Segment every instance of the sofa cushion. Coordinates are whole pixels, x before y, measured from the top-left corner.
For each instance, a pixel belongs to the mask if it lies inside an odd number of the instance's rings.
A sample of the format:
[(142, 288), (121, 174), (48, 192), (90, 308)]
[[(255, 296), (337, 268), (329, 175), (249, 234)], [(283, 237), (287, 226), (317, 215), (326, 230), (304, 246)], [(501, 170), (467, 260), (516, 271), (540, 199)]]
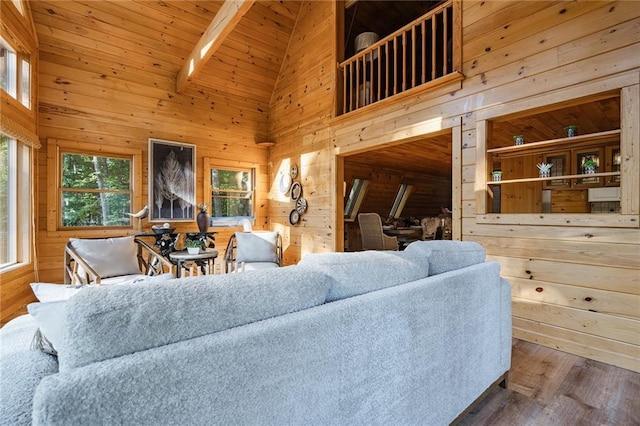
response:
[(475, 242), (442, 240), (435, 240), (431, 241), (416, 241), (408, 245), (404, 252), (419, 256), (427, 259), (429, 263), (429, 275), (435, 275), (475, 264), (484, 262), (486, 258), (486, 254), (484, 248)]
[(277, 262), (276, 247), (278, 235), (277, 231), (273, 232), (235, 232), (236, 242), (236, 262), (270, 262), (274, 263)]
[(100, 239), (82, 239), (70, 238), (71, 247), (103, 278), (123, 275), (140, 274), (137, 258), (137, 250), (133, 235), (132, 237), (123, 237)]
[(58, 373), (58, 364), (56, 358), (39, 351), (30, 349), (31, 341), (38, 327), (31, 315), (22, 315), (6, 323), (0, 330), (0, 424), (15, 425), (32, 425), (32, 399), (36, 388), (44, 376)]
[(365, 251), (361, 252), (333, 253), (311, 253), (304, 256), (298, 265), (305, 267), (311, 267), (322, 271), (332, 278), (331, 288), (327, 297), (327, 302), (333, 301), (366, 293), (428, 277), (429, 273), (429, 262), (419, 253), (411, 253), (392, 251)]
[(317, 271), (300, 268), (287, 267), (256, 271), (250, 271), (243, 274), (210, 275), (169, 280), (162, 283), (146, 282), (113, 286), (99, 286), (88, 288), (67, 301), (64, 311), (65, 319), (63, 337), (57, 348), (61, 371), (103, 360), (212, 333), (315, 306), (324, 303), (330, 285), (328, 277)]
[[(51, 355), (57, 355), (57, 348), (61, 342), (65, 325), (65, 315), (66, 301), (73, 296), (84, 289), (94, 287), (95, 285), (72, 286), (63, 284), (41, 283), (31, 283), (34, 294), (40, 303), (32, 303), (27, 306), (29, 312), (39, 326), (33, 341), (33, 347)], [(162, 282), (172, 278), (171, 273), (152, 276), (139, 275), (129, 276), (128, 280), (119, 280), (115, 277), (106, 280), (100, 285), (131, 284), (145, 282), (149, 283), (156, 282)], [(118, 281), (112, 283), (108, 282), (114, 279)]]

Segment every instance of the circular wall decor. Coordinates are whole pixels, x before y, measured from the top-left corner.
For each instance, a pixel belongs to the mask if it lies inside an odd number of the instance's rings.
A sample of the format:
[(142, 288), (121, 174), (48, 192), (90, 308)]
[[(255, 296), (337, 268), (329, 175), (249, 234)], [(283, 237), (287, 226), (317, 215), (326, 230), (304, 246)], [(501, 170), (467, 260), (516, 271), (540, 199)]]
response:
[(300, 216), (297, 210), (295, 210), (295, 209), (291, 211), (289, 217), (289, 221), (291, 225), (296, 225), (298, 222), (300, 218)]
[(287, 194), (291, 186), (292, 180), (290, 175), (286, 173), (282, 173), (280, 177), (279, 184), (279, 189), (281, 193), (286, 194)]
[(301, 182), (294, 182), (292, 186), (291, 187), (291, 197), (293, 200), (297, 200), (302, 194), (302, 187), (300, 183)]
[(291, 168), (290, 174), (292, 178), (296, 178), (298, 174), (298, 166), (296, 165), (292, 165)]
[(307, 209), (307, 202), (305, 198), (303, 197), (299, 197), (296, 201), (296, 211), (301, 215), (305, 213)]

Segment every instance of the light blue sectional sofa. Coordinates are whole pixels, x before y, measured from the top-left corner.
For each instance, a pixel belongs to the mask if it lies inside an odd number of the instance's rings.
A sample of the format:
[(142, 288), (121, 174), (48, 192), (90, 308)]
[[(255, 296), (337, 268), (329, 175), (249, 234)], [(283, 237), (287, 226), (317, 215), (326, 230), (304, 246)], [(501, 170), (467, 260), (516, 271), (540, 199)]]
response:
[[(413, 242), (405, 251), (313, 254), (304, 256), (298, 265), (269, 270), (80, 289), (72, 297), (29, 307), (31, 312), (47, 310), (51, 302), (56, 321), (37, 322), (29, 315), (20, 316), (0, 329), (0, 424), (70, 425), (117, 424), (146, 425), (443, 425), (451, 423), (488, 389), (506, 378), (511, 358), (511, 300), (509, 283), (500, 278), (498, 263), (485, 261), (485, 251), (476, 243), (449, 241)], [(29, 348), (38, 325), (58, 353), (57, 358)]]

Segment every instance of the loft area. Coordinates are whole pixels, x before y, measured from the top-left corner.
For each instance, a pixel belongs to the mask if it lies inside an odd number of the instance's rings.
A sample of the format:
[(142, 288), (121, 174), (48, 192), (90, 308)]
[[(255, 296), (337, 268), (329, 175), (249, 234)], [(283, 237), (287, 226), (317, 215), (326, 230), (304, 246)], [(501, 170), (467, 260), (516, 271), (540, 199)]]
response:
[(439, 1), (382, 1), (360, 0), (351, 4), (347, 3), (344, 22), (345, 48), (345, 59), (355, 54), (354, 45), (355, 37), (364, 32), (375, 32), (381, 39), (401, 28), (416, 19), (443, 2)]

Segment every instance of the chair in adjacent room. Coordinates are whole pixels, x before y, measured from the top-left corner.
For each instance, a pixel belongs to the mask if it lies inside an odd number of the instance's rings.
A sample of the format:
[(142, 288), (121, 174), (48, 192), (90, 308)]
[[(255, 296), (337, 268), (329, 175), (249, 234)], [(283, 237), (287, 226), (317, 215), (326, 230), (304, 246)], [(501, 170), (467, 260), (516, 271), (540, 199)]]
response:
[(426, 217), (421, 220), (421, 225), (423, 229), (423, 235), (422, 240), (432, 240), (436, 239), (437, 231), (441, 224), (441, 221), (439, 217)]
[(381, 217), (376, 213), (360, 213), (358, 216), (358, 221), (360, 229), (363, 250), (399, 250), (398, 237), (385, 235), (383, 231)]
[(282, 246), (282, 239), (280, 233), (276, 231), (254, 231), (250, 232), (235, 232), (230, 238), (225, 252), (223, 268), (225, 273), (232, 273), (253, 270), (260, 270), (274, 268), (282, 266), (283, 251)]

